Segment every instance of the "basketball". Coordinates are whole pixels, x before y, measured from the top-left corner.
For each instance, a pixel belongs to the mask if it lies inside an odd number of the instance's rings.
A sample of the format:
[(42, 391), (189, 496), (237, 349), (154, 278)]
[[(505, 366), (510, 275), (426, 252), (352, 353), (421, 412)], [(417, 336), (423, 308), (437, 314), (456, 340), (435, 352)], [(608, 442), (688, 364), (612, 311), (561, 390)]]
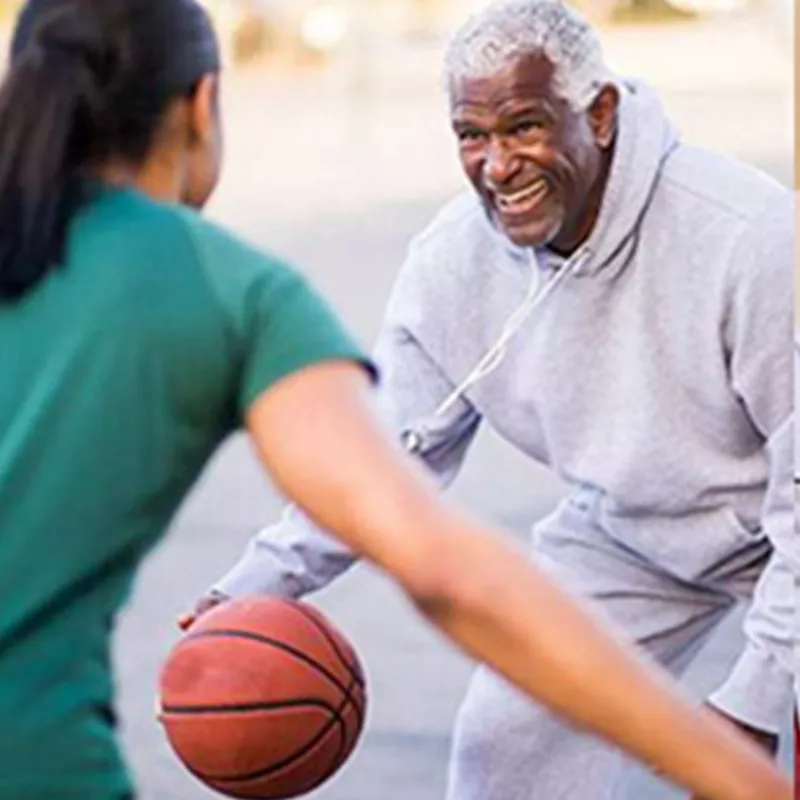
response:
[(302, 796), (323, 783), (341, 768), (352, 753), (362, 733), (366, 707), (365, 677), (356, 652), (346, 638), (320, 611), (304, 603), (278, 598), (247, 598), (224, 603), (201, 617), (171, 652), (163, 668), (160, 684), (160, 719), (172, 748), (188, 770), (210, 787), (230, 797), (272, 800)]

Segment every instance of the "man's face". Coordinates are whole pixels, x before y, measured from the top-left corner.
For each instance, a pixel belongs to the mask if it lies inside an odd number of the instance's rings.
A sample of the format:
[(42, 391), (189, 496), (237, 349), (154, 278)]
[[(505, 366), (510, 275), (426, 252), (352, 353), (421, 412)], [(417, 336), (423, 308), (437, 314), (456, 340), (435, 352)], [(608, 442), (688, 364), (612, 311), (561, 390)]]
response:
[(536, 54), (524, 55), (489, 77), (459, 80), (451, 85), (451, 114), (453, 128), (458, 138), (463, 169), (498, 226), (519, 246), (534, 247), (548, 245), (567, 254), (576, 248), (590, 233), (599, 209), (614, 132), (618, 94), (611, 85), (603, 89), (589, 111), (576, 112), (558, 95), (553, 86), (554, 67), (546, 57)]

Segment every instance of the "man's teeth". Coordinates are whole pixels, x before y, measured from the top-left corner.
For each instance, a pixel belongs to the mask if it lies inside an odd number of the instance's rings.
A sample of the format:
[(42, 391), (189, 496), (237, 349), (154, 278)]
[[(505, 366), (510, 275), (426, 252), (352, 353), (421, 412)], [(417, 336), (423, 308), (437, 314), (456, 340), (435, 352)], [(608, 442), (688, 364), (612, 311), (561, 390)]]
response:
[(545, 179), (539, 179), (531, 185), (513, 194), (504, 195), (499, 193), (496, 197), (498, 208), (502, 211), (512, 211), (516, 210), (521, 206), (526, 205), (530, 202), (539, 200), (545, 195), (548, 190), (548, 186)]

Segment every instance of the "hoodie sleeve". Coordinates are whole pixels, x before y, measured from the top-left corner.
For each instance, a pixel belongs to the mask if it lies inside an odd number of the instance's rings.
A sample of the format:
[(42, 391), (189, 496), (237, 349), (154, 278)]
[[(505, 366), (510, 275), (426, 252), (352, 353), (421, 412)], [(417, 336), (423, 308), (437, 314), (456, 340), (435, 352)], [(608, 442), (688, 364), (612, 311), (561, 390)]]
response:
[[(443, 489), (455, 479), (479, 425), (479, 415), (466, 399), (460, 398), (444, 419), (434, 418), (433, 412), (455, 388), (411, 329), (420, 315), (435, 319), (439, 310), (426, 308), (432, 303), (424, 294), (424, 251), (412, 245), (391, 298), (375, 353), (375, 360), (382, 376), (377, 395), (378, 411), (390, 434), (398, 437), (426, 421), (426, 445), (419, 455)], [(238, 563), (213, 587), (214, 591), (231, 596), (254, 594), (272, 594), (297, 598), (323, 588), (357, 562), (357, 557), (336, 539), (315, 527), (299, 509), (290, 504), (277, 523), (260, 531), (251, 539)]]
[(792, 313), (794, 239), (790, 214), (777, 213), (764, 222), (756, 235), (749, 265), (745, 254), (740, 265), (747, 268), (747, 276), (738, 283), (731, 317), (732, 381), (756, 428), (765, 438), (770, 471), (761, 524), (774, 546), (773, 554), (759, 581), (745, 623), (746, 647), (724, 684), (712, 695), (711, 702), (737, 719), (757, 729), (778, 734), (791, 699), (796, 592), (795, 583), (800, 554), (794, 516), (793, 483)]
[(774, 551), (756, 587), (752, 605), (745, 619), (746, 646), (725, 683), (711, 696), (710, 702), (753, 728), (776, 734), (780, 732), (790, 702), (794, 668), (796, 585), (796, 570), (798, 562), (798, 542), (795, 528), (792, 475), (793, 424), (790, 418), (775, 435), (770, 447), (775, 478), (765, 501), (764, 525), (775, 547)]

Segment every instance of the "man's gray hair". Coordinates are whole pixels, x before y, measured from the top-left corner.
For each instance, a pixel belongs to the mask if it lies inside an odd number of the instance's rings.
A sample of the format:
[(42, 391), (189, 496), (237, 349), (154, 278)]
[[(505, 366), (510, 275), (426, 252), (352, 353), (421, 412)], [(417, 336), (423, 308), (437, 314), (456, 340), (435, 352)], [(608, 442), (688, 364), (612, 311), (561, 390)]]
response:
[(556, 0), (497, 0), (473, 14), (451, 39), (445, 54), (445, 80), (450, 90), (455, 80), (487, 77), (506, 67), (520, 56), (541, 52), (555, 66), (554, 81), (556, 91), (576, 110), (583, 111), (589, 107), (605, 84), (615, 82), (615, 77), (605, 61), (599, 40), (593, 29), (580, 14), (563, 2)]

